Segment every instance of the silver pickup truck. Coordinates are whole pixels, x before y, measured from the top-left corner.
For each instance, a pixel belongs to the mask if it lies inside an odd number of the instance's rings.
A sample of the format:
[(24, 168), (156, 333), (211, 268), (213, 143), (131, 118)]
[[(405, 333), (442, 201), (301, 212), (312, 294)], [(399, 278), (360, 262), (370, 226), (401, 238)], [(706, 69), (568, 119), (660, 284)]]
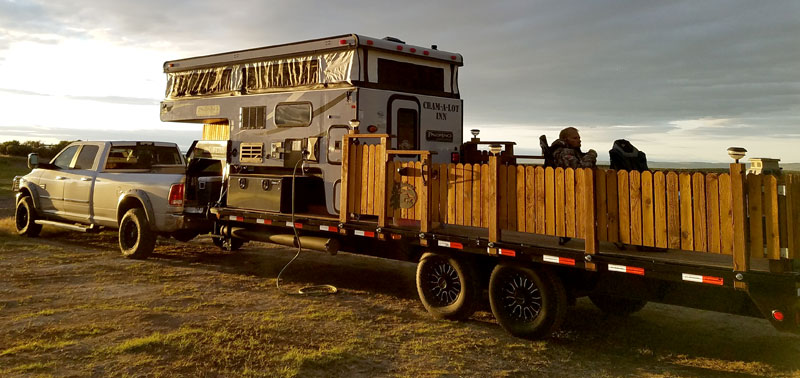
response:
[(203, 219), (184, 214), (184, 189), (186, 173), (186, 162), (176, 144), (159, 142), (122, 142), (76, 142), (66, 146), (50, 163), (40, 163), (34, 153), (27, 158), (32, 172), (24, 176), (16, 176), (12, 186), (16, 193), (15, 227), (19, 234), (31, 237), (37, 236), (44, 224), (85, 232), (98, 231), (103, 228), (119, 229), (119, 246), (124, 256), (131, 258), (146, 258), (153, 250), (158, 235), (171, 236), (184, 241), (196, 236), (205, 224)]

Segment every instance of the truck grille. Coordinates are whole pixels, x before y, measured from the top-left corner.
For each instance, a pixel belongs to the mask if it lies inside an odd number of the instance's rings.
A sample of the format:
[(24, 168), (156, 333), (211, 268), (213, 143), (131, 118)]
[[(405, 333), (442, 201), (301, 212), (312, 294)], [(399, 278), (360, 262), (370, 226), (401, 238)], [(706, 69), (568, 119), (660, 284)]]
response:
[(263, 143), (242, 143), (240, 146), (240, 156), (239, 160), (243, 163), (261, 163), (263, 156)]

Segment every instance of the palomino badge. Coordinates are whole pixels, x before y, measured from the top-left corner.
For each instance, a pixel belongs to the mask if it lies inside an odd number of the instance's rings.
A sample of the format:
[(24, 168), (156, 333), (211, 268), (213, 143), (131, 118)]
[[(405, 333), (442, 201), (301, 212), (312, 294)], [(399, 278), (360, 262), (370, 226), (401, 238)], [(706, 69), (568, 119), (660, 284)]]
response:
[(453, 142), (454, 136), (453, 132), (449, 131), (432, 130), (428, 130), (426, 133), (426, 140), (429, 141), (442, 142), (446, 142), (450, 143)]

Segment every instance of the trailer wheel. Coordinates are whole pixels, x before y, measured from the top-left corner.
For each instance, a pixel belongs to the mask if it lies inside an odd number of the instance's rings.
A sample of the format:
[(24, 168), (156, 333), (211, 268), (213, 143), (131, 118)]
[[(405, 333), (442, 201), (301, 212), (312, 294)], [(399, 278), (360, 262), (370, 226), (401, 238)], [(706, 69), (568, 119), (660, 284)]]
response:
[(438, 319), (461, 320), (469, 318), (476, 310), (482, 291), (478, 276), (472, 264), (466, 261), (441, 254), (428, 252), (421, 257), (417, 267), (416, 280), (417, 287), (421, 302), (428, 312)]
[[(229, 244), (230, 242), (230, 251), (236, 251), (240, 249), (245, 244), (245, 240), (237, 238), (231, 238)], [(218, 237), (212, 236), (212, 243), (220, 249), (227, 250), (225, 243), (224, 237)]]
[(132, 208), (125, 213), (120, 222), (119, 231), (119, 246), (124, 257), (134, 259), (146, 259), (152, 252), (155, 246), (157, 236), (150, 228), (144, 210), (140, 208)]
[(542, 268), (532, 267), (513, 266), (508, 264), (500, 264), (495, 267), (490, 277), (489, 290), (490, 303), (493, 314), (502, 328), (515, 336), (532, 339), (545, 338), (559, 328), (565, 317), (568, 304), (565, 288), (560, 279), (554, 274)]
[(34, 237), (38, 236), (43, 226), (35, 223), (37, 218), (32, 199), (30, 196), (24, 196), (17, 204), (15, 214), (15, 229), (18, 234), (29, 237)]
[(592, 303), (605, 313), (618, 316), (627, 316), (639, 311), (644, 308), (648, 301), (642, 300), (625, 298), (601, 294), (590, 294), (589, 297)]

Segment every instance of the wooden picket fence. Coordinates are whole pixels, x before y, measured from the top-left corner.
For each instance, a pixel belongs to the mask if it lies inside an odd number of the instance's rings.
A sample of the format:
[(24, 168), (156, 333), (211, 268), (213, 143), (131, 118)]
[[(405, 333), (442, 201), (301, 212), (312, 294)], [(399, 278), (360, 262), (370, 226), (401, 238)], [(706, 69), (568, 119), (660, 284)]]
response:
[[(389, 222), (399, 223), (420, 222), (420, 228), (425, 231), (437, 225), (456, 225), (488, 229), (491, 239), (503, 230), (527, 233), (595, 240), (648, 247), (733, 255), (750, 251), (750, 258), (797, 259), (800, 247), (800, 176), (786, 174), (781, 176), (744, 174), (739, 164), (736, 172), (722, 173), (656, 171), (632, 172), (597, 169), (568, 169), (526, 165), (470, 164), (431, 164), (426, 151), (387, 151), (384, 137), (382, 144), (350, 145), (345, 170), (347, 213), (379, 217), (380, 227)], [(422, 161), (392, 161), (392, 155), (419, 154)]]

